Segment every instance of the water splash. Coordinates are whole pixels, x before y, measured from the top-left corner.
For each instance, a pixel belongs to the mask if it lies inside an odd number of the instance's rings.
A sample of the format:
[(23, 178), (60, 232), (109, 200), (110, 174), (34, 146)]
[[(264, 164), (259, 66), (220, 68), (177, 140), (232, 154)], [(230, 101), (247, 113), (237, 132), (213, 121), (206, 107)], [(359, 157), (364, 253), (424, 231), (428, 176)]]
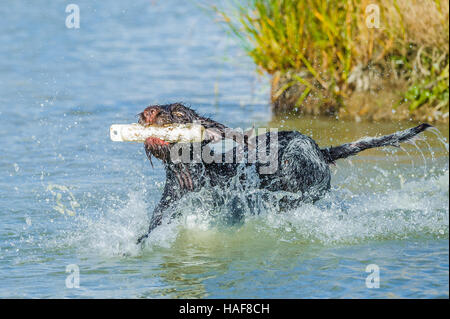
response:
[[(63, 215), (66, 214), (73, 217), (76, 213), (76, 209), (80, 206), (75, 197), (68, 187), (63, 185), (49, 184), (46, 190), (54, 196), (55, 200), (55, 206), (52, 208)], [(66, 200), (68, 204), (63, 204), (63, 195), (66, 195)], [(70, 206), (70, 210), (68, 207), (66, 206)]]
[(62, 232), (63, 240), (52, 243), (57, 246), (74, 247), (83, 253), (93, 253), (97, 255), (112, 256), (137, 256), (140, 252), (140, 248), (136, 242), (137, 237), (145, 232), (149, 222), (147, 211), (148, 207), (144, 200), (145, 196), (143, 192), (130, 192), (126, 201), (121, 204), (117, 201), (110, 202), (106, 208), (93, 214), (84, 213), (73, 217), (72, 221), (76, 229)]
[(449, 151), (449, 144), (444, 137), (440, 131), (435, 127), (431, 127), (426, 130), (429, 132), (430, 132), (435, 135), (438, 140), (445, 148), (448, 153)]
[[(281, 213), (277, 208), (277, 200), (285, 194), (276, 192), (269, 195), (260, 190), (237, 193), (233, 191), (214, 189), (206, 189), (197, 194), (188, 196), (180, 202), (177, 208), (181, 216), (173, 221), (165, 220), (161, 226), (151, 233), (143, 250), (136, 243), (136, 239), (145, 232), (149, 222), (147, 205), (143, 198), (143, 194), (132, 192), (124, 205), (114, 209), (109, 209), (98, 218), (89, 218), (85, 216), (76, 216), (77, 230), (69, 235), (65, 234), (65, 244), (87, 252), (109, 256), (136, 256), (157, 249), (189, 244), (190, 238), (195, 241), (212, 242), (219, 240), (234, 242), (245, 245), (245, 240), (263, 240), (267, 243), (282, 241), (301, 245), (318, 244), (322, 245), (353, 244), (370, 241), (389, 240), (397, 240), (426, 237), (439, 238), (448, 238), (449, 232), (448, 189), (448, 169), (443, 175), (426, 179), (403, 182), (403, 187), (382, 193), (368, 194), (349, 193), (346, 189), (332, 191), (315, 204), (305, 204), (295, 209)], [(238, 200), (253, 195), (258, 207), (248, 207), (241, 201), (246, 216), (241, 223), (230, 226), (225, 217), (230, 215), (230, 206), (235, 200), (237, 195)], [(213, 205), (212, 196), (222, 196), (225, 204), (219, 207)], [(258, 214), (254, 213), (257, 208)]]
[[(96, 214), (79, 214), (73, 218), (77, 226), (75, 231), (64, 234), (63, 244), (75, 247), (81, 251), (110, 256), (139, 256), (157, 249), (168, 249), (204, 243), (211, 245), (249, 245), (251, 241), (260, 241), (269, 248), (274, 243), (285, 242), (296, 245), (331, 245), (354, 244), (372, 241), (420, 238), (449, 238), (449, 171), (447, 161), (444, 167), (436, 163), (436, 157), (431, 158), (431, 163), (426, 163), (425, 154), (419, 149), (425, 164), (435, 169), (435, 174), (425, 174), (419, 178), (416, 171), (422, 169), (421, 165), (406, 171), (387, 170), (376, 166), (371, 169), (378, 174), (369, 187), (374, 183), (385, 185), (382, 190), (363, 192), (364, 179), (351, 177), (360, 173), (351, 168), (345, 183), (333, 189), (323, 198), (314, 204), (304, 204), (297, 208), (280, 212), (279, 202), (286, 196), (297, 197), (303, 196), (281, 191), (274, 192), (258, 189), (259, 177), (254, 168), (242, 166), (240, 173), (230, 183), (230, 188), (207, 187), (183, 197), (173, 212), (178, 217), (172, 220), (165, 219), (162, 225), (153, 231), (143, 247), (136, 244), (136, 239), (146, 232), (152, 205), (158, 201), (158, 194), (151, 198), (154, 202), (149, 206), (145, 199), (149, 195), (144, 191), (129, 192), (128, 199), (122, 202), (106, 201), (105, 206)], [(391, 184), (394, 177), (399, 179), (400, 185), (396, 187)], [(349, 178), (359, 185), (346, 186)], [(234, 216), (237, 207), (243, 216)], [(244, 174), (244, 179), (237, 177)], [(219, 197), (221, 204), (217, 205)]]

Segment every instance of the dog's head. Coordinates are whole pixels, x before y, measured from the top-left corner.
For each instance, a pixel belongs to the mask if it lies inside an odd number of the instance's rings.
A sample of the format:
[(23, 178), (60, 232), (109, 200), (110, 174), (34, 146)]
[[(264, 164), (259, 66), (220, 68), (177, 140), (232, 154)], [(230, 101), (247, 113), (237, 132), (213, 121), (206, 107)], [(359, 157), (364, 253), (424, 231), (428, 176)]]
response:
[[(139, 118), (138, 123), (144, 126), (162, 126), (174, 124), (181, 124), (196, 123), (202, 125), (205, 129), (206, 142), (221, 140), (225, 135), (225, 130), (228, 128), (222, 124), (205, 117), (198, 115), (195, 111), (180, 103), (175, 103), (173, 104), (148, 106), (144, 111), (138, 114)], [(170, 147), (174, 145), (157, 138), (149, 138), (145, 143), (145, 148), (148, 156), (152, 155), (155, 157), (164, 161), (168, 161), (170, 154)]]

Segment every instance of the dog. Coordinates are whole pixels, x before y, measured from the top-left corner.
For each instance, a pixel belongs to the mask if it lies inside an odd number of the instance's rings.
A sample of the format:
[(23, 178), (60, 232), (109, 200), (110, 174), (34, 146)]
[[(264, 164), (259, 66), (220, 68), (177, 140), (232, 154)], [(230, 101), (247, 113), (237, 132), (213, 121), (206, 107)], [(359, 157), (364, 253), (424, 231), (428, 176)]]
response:
[[(161, 199), (154, 210), (147, 233), (138, 238), (138, 244), (147, 238), (152, 230), (161, 225), (163, 218), (170, 215), (170, 211), (185, 194), (198, 191), (205, 187), (215, 187), (224, 188), (229, 187), (231, 180), (236, 177), (246, 179), (239, 168), (243, 166), (253, 166), (260, 180), (254, 187), (273, 192), (284, 191), (287, 195), (279, 199), (279, 206), (281, 210), (295, 207), (304, 202), (313, 202), (321, 198), (330, 188), (331, 175), (329, 166), (337, 160), (349, 157), (367, 149), (388, 146), (399, 147), (400, 143), (408, 141), (432, 126), (424, 123), (415, 127), (384, 136), (364, 139), (334, 147), (320, 148), (313, 139), (296, 131), (267, 132), (253, 137), (228, 127), (207, 117), (201, 116), (192, 109), (180, 103), (173, 104), (148, 106), (144, 111), (138, 114), (140, 124), (144, 126), (161, 126), (177, 124), (199, 123), (205, 130), (203, 142), (184, 144), (180, 143), (169, 143), (161, 139), (150, 137), (144, 143), (145, 152), (152, 165), (152, 156), (162, 161), (166, 175), (166, 182)], [(224, 140), (228, 135), (234, 144), (230, 152), (216, 153), (210, 145)], [(180, 151), (187, 153), (187, 161), (180, 161)], [(241, 216), (241, 212), (232, 212), (237, 217)], [(243, 163), (242, 158), (248, 159)], [(251, 195), (247, 200), (252, 201)], [(253, 160), (249, 161), (250, 156)]]

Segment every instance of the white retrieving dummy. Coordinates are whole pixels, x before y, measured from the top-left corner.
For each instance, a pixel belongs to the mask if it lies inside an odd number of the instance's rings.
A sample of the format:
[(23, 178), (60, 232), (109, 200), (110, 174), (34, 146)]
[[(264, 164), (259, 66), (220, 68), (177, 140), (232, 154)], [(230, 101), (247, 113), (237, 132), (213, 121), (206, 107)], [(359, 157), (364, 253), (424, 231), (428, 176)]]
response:
[(112, 141), (121, 142), (127, 141), (132, 142), (144, 142), (147, 138), (152, 137), (157, 138), (170, 143), (190, 143), (203, 141), (205, 137), (205, 131), (204, 127), (198, 124), (175, 124), (164, 126), (145, 126), (136, 123), (132, 124), (115, 124), (110, 126), (110, 137)]

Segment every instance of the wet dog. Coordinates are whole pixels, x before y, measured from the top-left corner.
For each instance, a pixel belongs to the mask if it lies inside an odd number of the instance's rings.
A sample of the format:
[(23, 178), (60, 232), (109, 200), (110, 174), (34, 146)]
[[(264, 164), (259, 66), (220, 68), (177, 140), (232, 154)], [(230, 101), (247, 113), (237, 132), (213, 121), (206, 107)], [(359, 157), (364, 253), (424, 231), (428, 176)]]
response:
[[(431, 126), (424, 123), (412, 128), (389, 135), (373, 138), (367, 138), (334, 147), (320, 148), (313, 139), (296, 131), (267, 132), (253, 137), (245, 133), (234, 130), (209, 118), (198, 115), (194, 110), (179, 103), (148, 106), (139, 116), (139, 123), (144, 126), (151, 125), (161, 126), (175, 124), (199, 123), (205, 128), (204, 142), (185, 144), (168, 142), (155, 138), (148, 138), (144, 144), (145, 151), (152, 164), (152, 156), (162, 161), (166, 175), (166, 181), (162, 196), (153, 213), (148, 232), (138, 239), (138, 243), (147, 238), (150, 232), (162, 223), (163, 218), (171, 215), (170, 211), (185, 194), (198, 191), (204, 187), (212, 187), (227, 188), (233, 178), (246, 179), (240, 168), (251, 166), (255, 168), (259, 178), (256, 188), (274, 192), (284, 191), (286, 195), (279, 199), (279, 209), (293, 208), (303, 202), (313, 202), (322, 197), (330, 188), (331, 176), (329, 166), (337, 160), (354, 155), (364, 150), (377, 147), (390, 146), (398, 147), (400, 143), (408, 141)], [(232, 140), (234, 145), (229, 152), (216, 153), (211, 145), (227, 138)], [(250, 196), (247, 201), (253, 201)]]

